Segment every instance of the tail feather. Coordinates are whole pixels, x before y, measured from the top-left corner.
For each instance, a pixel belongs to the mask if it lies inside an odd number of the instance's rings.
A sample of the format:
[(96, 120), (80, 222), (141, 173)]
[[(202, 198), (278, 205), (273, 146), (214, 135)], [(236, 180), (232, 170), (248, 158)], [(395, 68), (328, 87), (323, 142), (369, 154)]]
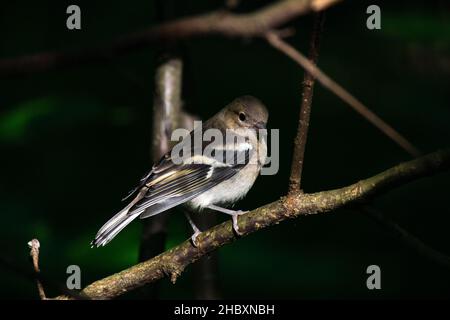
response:
[(119, 232), (139, 215), (138, 213), (129, 212), (131, 205), (129, 205), (122, 210), (114, 216), (107, 222), (102, 226), (96, 235), (94, 240), (91, 243), (91, 247), (96, 247), (103, 246), (110, 242)]

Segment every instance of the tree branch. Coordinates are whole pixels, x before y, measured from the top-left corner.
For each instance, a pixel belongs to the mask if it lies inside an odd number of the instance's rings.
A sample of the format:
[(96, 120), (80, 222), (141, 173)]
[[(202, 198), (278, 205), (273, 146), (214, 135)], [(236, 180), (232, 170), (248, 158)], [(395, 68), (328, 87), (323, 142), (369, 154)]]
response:
[[(33, 274), (29, 274), (29, 273), (17, 267), (13, 264), (0, 258), (2, 265), (28, 279), (36, 281), (39, 296), (41, 300), (69, 299), (80, 300), (89, 300), (90, 298), (81, 293), (74, 290), (70, 290), (66, 287), (59, 284), (53, 282), (49, 279), (42, 276), (39, 266), (39, 257), (40, 243), (38, 239), (33, 239), (27, 243), (30, 250), (30, 256), (32, 260), (33, 268)], [(60, 297), (54, 298), (49, 298), (46, 296), (43, 283), (47, 286), (64, 293), (65, 295)]]
[(30, 255), (32, 260), (34, 271), (36, 276), (36, 280), (39, 296), (41, 300), (47, 300), (43, 285), (40, 280), (39, 277), (40, 272), (39, 263), (39, 252), (40, 244), (38, 240), (37, 239), (33, 239), (27, 243), (30, 249)]
[(421, 154), (420, 150), (417, 148), (398, 132), (373, 112), (366, 106), (344, 88), (328, 76), (314, 64), (310, 62), (307, 58), (293, 47), (281, 39), (277, 33), (271, 31), (266, 34), (266, 38), (271, 45), (291, 58), (317, 79), (324, 87), (328, 89), (340, 98), (392, 140), (412, 156), (416, 157)]
[[(400, 164), (376, 175), (343, 188), (309, 194), (301, 193), (293, 193), (276, 201), (256, 209), (240, 217), (239, 222), (239, 228), (244, 236), (285, 220), (301, 216), (328, 212), (356, 202), (362, 202), (379, 194), (417, 179), (450, 169), (450, 148), (432, 153), (417, 159)], [(169, 277), (173, 283), (186, 267), (208, 253), (213, 251), (235, 240), (231, 222), (227, 221), (204, 232), (198, 238), (198, 247), (193, 247), (189, 240), (147, 261), (141, 263), (89, 285), (81, 293), (93, 299), (112, 299), (132, 290), (165, 277)], [(57, 299), (69, 299), (65, 296), (61, 296)]]
[(149, 28), (120, 38), (106, 46), (75, 51), (61, 52), (45, 52), (13, 58), (0, 59), (0, 76), (21, 75), (49, 70), (64, 66), (71, 66), (108, 61), (111, 57), (123, 55), (132, 51), (144, 48), (156, 42), (176, 40), (207, 35), (222, 35), (230, 37), (251, 37), (262, 36), (269, 30), (281, 26), (297, 17), (313, 11), (320, 11), (340, 1), (341, 0), (285, 0), (276, 2), (253, 13), (243, 14), (234, 14), (224, 11), (214, 11), (209, 13), (180, 19)]
[[(313, 75), (307, 71), (305, 71), (304, 78), (302, 85), (302, 99), (298, 126), (297, 135), (294, 141), (294, 147), (289, 185), (289, 192), (299, 192), (301, 189), (301, 183), (305, 151), (307, 140), (309, 125), (315, 79)], [(319, 52), (321, 33), (323, 28), (324, 18), (324, 12), (315, 13), (314, 24), (310, 42), (309, 55), (309, 59), (313, 64), (317, 64)]]

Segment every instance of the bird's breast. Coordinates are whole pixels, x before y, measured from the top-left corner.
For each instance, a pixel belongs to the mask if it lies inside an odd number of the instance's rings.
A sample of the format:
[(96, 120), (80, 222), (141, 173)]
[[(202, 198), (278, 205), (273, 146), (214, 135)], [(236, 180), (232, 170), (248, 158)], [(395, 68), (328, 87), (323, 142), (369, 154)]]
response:
[(191, 207), (197, 210), (200, 210), (212, 204), (216, 204), (229, 205), (241, 199), (246, 195), (253, 185), (260, 172), (262, 166), (266, 159), (267, 146), (264, 142), (259, 143), (258, 152), (255, 152), (251, 157), (249, 163), (231, 178), (220, 183), (209, 190), (201, 194), (187, 203)]

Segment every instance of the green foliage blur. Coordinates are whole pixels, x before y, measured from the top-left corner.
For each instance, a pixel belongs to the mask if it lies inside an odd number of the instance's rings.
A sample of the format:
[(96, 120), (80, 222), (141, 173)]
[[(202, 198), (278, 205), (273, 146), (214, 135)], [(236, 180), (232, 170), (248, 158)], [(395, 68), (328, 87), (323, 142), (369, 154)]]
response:
[[(150, 156), (154, 69), (161, 46), (156, 45), (119, 57), (106, 58), (104, 63), (71, 67), (20, 77), (0, 77), (0, 255), (20, 269), (30, 271), (27, 242), (36, 236), (41, 242), (41, 267), (43, 274), (55, 282), (65, 284), (67, 265), (75, 264), (82, 268), (82, 286), (135, 264), (138, 258), (141, 223), (136, 220), (105, 248), (91, 249), (89, 244), (99, 227), (124, 205), (120, 200), (151, 166)], [(284, 223), (241, 239), (219, 250), (221, 296), (225, 298), (449, 298), (450, 294), (450, 276), (447, 268), (424, 257), (367, 216), (346, 208), (329, 214), (302, 218)], [(319, 61), (320, 67), (426, 153), (450, 145), (450, 11), (447, 1), (378, 1), (382, 14), (382, 30), (366, 29), (368, 1), (345, 1), (327, 11)], [(240, 209), (250, 209), (277, 199), (287, 191), (293, 140), (296, 130), (303, 72), (295, 63), (260, 39), (243, 40), (214, 37), (182, 41), (180, 45), (185, 60), (183, 97), (187, 111), (206, 119), (238, 95), (251, 94), (265, 102), (270, 111), (269, 127), (281, 129), (280, 170), (276, 176), (261, 176), (246, 198), (237, 205)], [(158, 23), (154, 1), (115, 2), (107, 1), (42, 1), (4, 1), (0, 15), (0, 59), (49, 50), (75, 49), (101, 45), (121, 35)], [(312, 192), (340, 187), (377, 173), (402, 161), (409, 160), (409, 156), (327, 90), (316, 85), (303, 180), (305, 192)], [(376, 199), (372, 205), (430, 246), (450, 256), (449, 172), (409, 184)], [(1, 265), (0, 298), (37, 299), (38, 295), (33, 281)], [(194, 298), (192, 266), (187, 268), (174, 286), (166, 278), (160, 282), (160, 298)], [(223, 1), (179, 1), (171, 10), (174, 18), (223, 8)], [(189, 226), (180, 212), (170, 217), (168, 247), (172, 247), (190, 237)], [(289, 41), (303, 52), (307, 52), (312, 18), (305, 16), (290, 24), (298, 32)], [(66, 27), (66, 7), (74, 3), (82, 8), (82, 30), (69, 32)], [(366, 267), (373, 264), (380, 265), (382, 290), (366, 289)], [(237, 12), (250, 12), (270, 2), (242, 0)], [(48, 296), (60, 294), (55, 288), (48, 288)]]

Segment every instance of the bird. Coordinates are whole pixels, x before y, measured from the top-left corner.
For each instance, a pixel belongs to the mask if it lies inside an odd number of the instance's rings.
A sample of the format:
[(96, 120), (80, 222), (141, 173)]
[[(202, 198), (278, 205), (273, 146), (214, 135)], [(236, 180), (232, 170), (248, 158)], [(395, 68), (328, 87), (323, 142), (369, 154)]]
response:
[[(235, 210), (228, 208), (246, 195), (253, 185), (265, 162), (267, 153), (266, 135), (260, 133), (266, 129), (269, 114), (265, 105), (258, 99), (249, 95), (236, 98), (208, 120), (202, 124), (201, 131), (196, 127), (156, 163), (123, 200), (134, 199), (101, 227), (91, 243), (91, 247), (98, 247), (107, 245), (121, 230), (138, 217), (142, 219), (154, 216), (174, 207), (181, 206), (190, 211), (201, 212), (207, 209), (224, 213), (232, 216), (233, 228), (237, 235), (241, 235), (238, 225), (238, 217), (249, 211)], [(218, 133), (228, 138), (210, 143), (203, 137), (202, 142), (192, 145), (192, 140), (198, 132), (208, 132), (209, 128), (214, 133)], [(197, 228), (188, 214), (185, 215), (194, 232), (191, 237), (192, 243), (197, 247), (197, 238), (201, 231)], [(177, 146), (178, 154), (174, 152)], [(230, 141), (229, 136), (233, 137)]]

